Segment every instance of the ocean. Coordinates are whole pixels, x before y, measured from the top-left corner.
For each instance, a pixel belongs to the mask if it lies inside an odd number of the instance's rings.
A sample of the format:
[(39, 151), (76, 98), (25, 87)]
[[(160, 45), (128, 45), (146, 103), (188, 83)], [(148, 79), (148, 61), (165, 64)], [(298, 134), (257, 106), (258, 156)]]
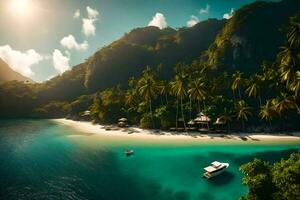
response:
[[(239, 170), (239, 166), (255, 158), (260, 158), (272, 162), (278, 161), (282, 158), (287, 158), (290, 153), (299, 151), (300, 143), (284, 144), (259, 144), (248, 143), (242, 144), (218, 143), (177, 145), (165, 143), (147, 142), (147, 145), (141, 140), (128, 141), (115, 138), (102, 137), (92, 134), (83, 133), (61, 124), (48, 120), (13, 119), (15, 120), (0, 120), (0, 199), (7, 200), (24, 200), (47, 199), (56, 200), (60, 199), (69, 200), (176, 200), (228, 200), (237, 199), (247, 193), (247, 187), (242, 184), (242, 174)], [(215, 160), (230, 163), (230, 167), (223, 174), (208, 180), (202, 178), (203, 168)], [(128, 157), (123, 153), (126, 148), (135, 149), (135, 155)]]

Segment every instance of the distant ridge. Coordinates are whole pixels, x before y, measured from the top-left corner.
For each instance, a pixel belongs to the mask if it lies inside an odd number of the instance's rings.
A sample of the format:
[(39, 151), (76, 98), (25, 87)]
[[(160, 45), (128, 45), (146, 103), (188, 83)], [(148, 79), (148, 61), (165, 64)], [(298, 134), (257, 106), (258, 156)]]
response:
[(214, 70), (214, 74), (226, 72), (232, 73), (238, 70), (248, 75), (259, 72), (264, 61), (271, 61), (275, 59), (277, 54), (284, 43), (286, 36), (285, 28), (287, 27), (289, 20), (300, 8), (300, 0), (285, 0), (277, 2), (270, 2), (258, 1), (244, 6), (236, 11), (231, 19), (227, 20), (210, 19), (200, 22), (192, 27), (186, 27), (178, 29), (166, 28), (162, 30), (153, 26), (137, 28), (127, 33), (122, 37), (97, 51), (84, 62), (74, 67), (70, 70), (44, 83), (42, 83), (45, 89), (41, 92), (44, 99), (52, 100), (71, 100), (83, 94), (89, 94), (119, 85), (126, 89), (129, 78), (140, 76), (142, 71), (148, 66), (153, 68), (161, 64), (162, 66), (159, 72), (159, 78), (163, 80), (168, 80), (174, 76), (174, 68), (177, 63), (185, 63), (190, 64), (194, 61)]
[(9, 81), (22, 81), (26, 82), (31, 83), (35, 82), (33, 81), (29, 78), (22, 75), (17, 72), (16, 72), (9, 67), (9, 65), (0, 58), (0, 84)]

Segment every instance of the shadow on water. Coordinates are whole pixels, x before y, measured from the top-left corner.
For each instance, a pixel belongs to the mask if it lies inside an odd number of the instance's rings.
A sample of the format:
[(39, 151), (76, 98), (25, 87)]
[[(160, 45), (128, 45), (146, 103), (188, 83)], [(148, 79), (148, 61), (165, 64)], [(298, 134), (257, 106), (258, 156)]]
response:
[(191, 198), (189, 193), (185, 191), (180, 191), (174, 192), (173, 190), (169, 189), (164, 189), (166, 190), (162, 190), (158, 195), (154, 196), (150, 196), (146, 199), (153, 200), (153, 199), (157, 200), (190, 200)]
[(214, 196), (209, 193), (200, 193), (198, 197), (198, 200), (214, 200)]
[(209, 183), (217, 186), (220, 186), (228, 184), (234, 179), (234, 174), (230, 172), (226, 171), (224, 171), (221, 176), (216, 176), (212, 178), (207, 180)]

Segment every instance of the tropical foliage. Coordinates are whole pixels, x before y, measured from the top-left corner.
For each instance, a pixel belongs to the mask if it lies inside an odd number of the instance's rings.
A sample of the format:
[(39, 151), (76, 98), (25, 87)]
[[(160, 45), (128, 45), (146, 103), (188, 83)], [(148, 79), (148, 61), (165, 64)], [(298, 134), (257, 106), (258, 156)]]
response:
[[(226, 24), (212, 20), (201, 23), (192, 28), (181, 29), (177, 30), (169, 29), (159, 30), (153, 27), (141, 28), (134, 30), (109, 46), (99, 51), (83, 64), (76, 66), (71, 70), (42, 84), (26, 84), (19, 82), (10, 82), (0, 85), (0, 116), (60, 117), (65, 116), (80, 120), (83, 112), (90, 109), (92, 121), (103, 123), (115, 123), (120, 117), (127, 117), (131, 123), (147, 128), (187, 127), (189, 121), (197, 116), (198, 112), (203, 112), (214, 121), (219, 118), (226, 122), (228, 130), (242, 131), (269, 130), (287, 130), (298, 129), (299, 113), (300, 62), (299, 31), (299, 12), (291, 17), (289, 26), (279, 32), (278, 25), (284, 26), (288, 13), (294, 13), (299, 3), (289, 0), (277, 3), (270, 3), (258, 2), (242, 8)], [(261, 64), (260, 68), (251, 71), (244, 69), (249, 67), (245, 55), (239, 57), (239, 48), (248, 49), (243, 45), (250, 43), (254, 46), (259, 45), (254, 41), (250, 40), (246, 42), (234, 36), (243, 35), (247, 38), (251, 37), (243, 30), (244, 25), (251, 22), (252, 12), (259, 14), (264, 10), (275, 10), (274, 5), (284, 5), (289, 8), (287, 12), (276, 14), (276, 23), (272, 25), (272, 30), (281, 36), (281, 44), (274, 43), (265, 45), (263, 49), (277, 44), (272, 50), (274, 56), (267, 55), (255, 60), (255, 67)], [(194, 60), (190, 57), (186, 60), (175, 53), (180, 49), (194, 46), (188, 38), (194, 38), (209, 26), (213, 26), (209, 38), (224, 26), (207, 51), (197, 51), (203, 54)], [(113, 71), (106, 71), (107, 66), (117, 66)], [(259, 30), (261, 43), (266, 34)], [(250, 47), (248, 54), (255, 57)], [(276, 56), (274, 49), (279, 49), (283, 46)], [(100, 79), (99, 73), (107, 74)], [(238, 27), (242, 28), (241, 32), (237, 32)], [(261, 16), (262, 19), (268, 19), (268, 17)], [(260, 55), (266, 55), (262, 51)], [(104, 86), (113, 86), (108, 88)], [(119, 76), (120, 80), (116, 81)]]
[(272, 164), (258, 159), (256, 159), (248, 163), (241, 166), (240, 170), (244, 173), (243, 184), (247, 185), (249, 189), (248, 194), (244, 197), (241, 198), (241, 200), (271, 199), (276, 200), (291, 200), (300, 199), (300, 153), (294, 153), (286, 160), (281, 160), (280, 162)]

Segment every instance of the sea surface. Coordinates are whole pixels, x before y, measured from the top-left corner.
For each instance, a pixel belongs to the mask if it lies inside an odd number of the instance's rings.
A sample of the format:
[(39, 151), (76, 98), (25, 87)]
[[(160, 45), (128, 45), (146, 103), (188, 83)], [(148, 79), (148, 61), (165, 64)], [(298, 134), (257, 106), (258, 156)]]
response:
[[(65, 125), (59, 124), (49, 120), (0, 120), (0, 200), (33, 200), (37, 199), (66, 200), (86, 200), (178, 200), (230, 200), (237, 199), (247, 193), (247, 187), (242, 185), (242, 175), (239, 169), (240, 165), (257, 157), (273, 162), (287, 157), (291, 153), (299, 150), (300, 144), (262, 144), (252, 145), (230, 144), (169, 145), (163, 144), (144, 145), (143, 142), (127, 143), (126, 141), (110, 140), (93, 135), (79, 132)], [(202, 179), (203, 168), (215, 160), (231, 163), (229, 169), (221, 175), (210, 180)], [(133, 148), (136, 154), (130, 157), (125, 156), (123, 151), (127, 148)]]

